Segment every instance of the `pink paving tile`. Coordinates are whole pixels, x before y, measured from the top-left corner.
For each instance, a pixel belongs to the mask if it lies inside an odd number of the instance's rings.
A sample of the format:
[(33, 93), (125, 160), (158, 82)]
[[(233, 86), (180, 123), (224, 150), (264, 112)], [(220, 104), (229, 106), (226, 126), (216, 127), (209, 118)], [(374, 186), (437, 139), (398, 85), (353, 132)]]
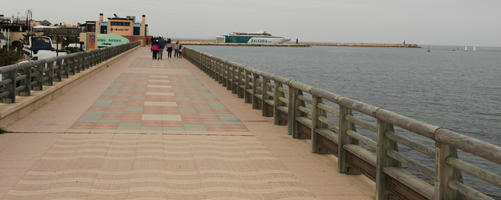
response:
[(164, 122), (159, 120), (155, 121), (153, 120), (143, 121), (145, 120), (141, 121), (141, 126), (152, 127), (162, 127)]
[(119, 120), (122, 116), (122, 114), (114, 114), (106, 113), (102, 115), (101, 119), (106, 120)]
[(128, 93), (132, 96), (145, 96), (145, 93), (147, 92), (143, 91), (136, 91)]
[(125, 111), (126, 108), (124, 107), (95, 107), (95, 106), (90, 108), (87, 110), (92, 111), (121, 111), (121, 112)]
[(162, 127), (184, 127), (184, 123), (181, 121), (182, 122), (174, 121), (163, 121), (162, 125), (164, 126)]
[(173, 92), (173, 89), (169, 88), (147, 88), (147, 90), (145, 91), (150, 92)]
[(230, 114), (232, 113), (228, 110), (218, 110), (202, 109), (197, 109), (198, 112), (204, 114)]
[(211, 125), (205, 125), (208, 131), (232, 131), (241, 132), (245, 132), (250, 131), (243, 125), (215, 125), (209, 124)]
[(204, 121), (211, 122), (215, 122), (220, 121), (220, 118), (217, 116), (200, 116), (200, 118)]
[(143, 100), (129, 100), (126, 105), (129, 107), (141, 107), (143, 106), (145, 101)]
[(130, 97), (126, 96), (114, 96), (105, 95), (101, 96), (98, 98), (103, 99), (127, 99)]
[(144, 106), (143, 110), (144, 109), (143, 113), (146, 114), (178, 114), (179, 112), (179, 111), (178, 107), (174, 107), (156, 106)]
[(127, 101), (112, 101), (112, 105), (127, 105)]
[(172, 102), (176, 101), (175, 97), (165, 96), (161, 96), (153, 95), (155, 96), (149, 95), (147, 96), (146, 97), (146, 101), (151, 101), (160, 102), (165, 101)]

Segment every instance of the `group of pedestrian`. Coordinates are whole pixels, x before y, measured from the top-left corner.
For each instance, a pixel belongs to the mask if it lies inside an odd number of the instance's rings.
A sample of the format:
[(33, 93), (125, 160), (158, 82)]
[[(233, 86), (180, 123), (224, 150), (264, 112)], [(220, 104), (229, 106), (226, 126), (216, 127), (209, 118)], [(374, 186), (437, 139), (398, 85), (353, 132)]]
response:
[(182, 54), (183, 46), (177, 41), (173, 46), (171, 39), (169, 39), (165, 40), (162, 36), (157, 38), (152, 38), (152, 47), (151, 45), (152, 56), (153, 60), (162, 60), (163, 58), (163, 51), (166, 47), (167, 48), (166, 50), (168, 54), (168, 58), (172, 58), (172, 54), (173, 48), (174, 46), (174, 57), (178, 58), (182, 58)]

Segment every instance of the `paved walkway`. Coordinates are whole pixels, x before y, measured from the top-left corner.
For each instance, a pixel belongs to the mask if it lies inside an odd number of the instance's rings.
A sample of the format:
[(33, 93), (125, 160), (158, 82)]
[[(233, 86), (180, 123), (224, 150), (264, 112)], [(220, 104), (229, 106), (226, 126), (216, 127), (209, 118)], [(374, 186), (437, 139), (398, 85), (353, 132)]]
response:
[(260, 117), (260, 111), (252, 110), (250, 105), (235, 97), (188, 62), (182, 59), (152, 61), (148, 49), (142, 48), (123, 58), (95, 76), (90, 78), (39, 110), (8, 128), (12, 133), (0, 135), (0, 199), (179, 199), (183, 200), (196, 199), (289, 199), (374, 199), (375, 184), (363, 176), (347, 176), (336, 172), (336, 159), (331, 156), (309, 154), (309, 142), (302, 140), (294, 140), (287, 135), (286, 127), (274, 126), (271, 118)]

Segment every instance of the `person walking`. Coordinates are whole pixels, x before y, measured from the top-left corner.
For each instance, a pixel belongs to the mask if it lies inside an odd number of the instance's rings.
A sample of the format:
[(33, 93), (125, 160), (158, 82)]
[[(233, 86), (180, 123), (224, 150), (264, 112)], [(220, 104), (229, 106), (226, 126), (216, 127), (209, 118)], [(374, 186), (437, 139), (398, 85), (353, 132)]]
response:
[(154, 60), (158, 59), (158, 55), (157, 55), (159, 50), (158, 45), (155, 43), (153, 43), (151, 48), (153, 60)]
[(165, 49), (166, 43), (165, 39), (161, 37), (158, 41), (158, 49), (159, 47), (158, 55), (158, 59), (161, 60), (163, 59), (163, 50)]
[(176, 41), (175, 48), (175, 53), (174, 57), (178, 57), (179, 55), (179, 41)]
[(182, 54), (183, 46), (181, 43), (179, 46), (179, 58), (182, 58)]
[(168, 58), (171, 58), (172, 56), (172, 48), (173, 50), (171, 40), (172, 39), (168, 39), (167, 42), (167, 46)]

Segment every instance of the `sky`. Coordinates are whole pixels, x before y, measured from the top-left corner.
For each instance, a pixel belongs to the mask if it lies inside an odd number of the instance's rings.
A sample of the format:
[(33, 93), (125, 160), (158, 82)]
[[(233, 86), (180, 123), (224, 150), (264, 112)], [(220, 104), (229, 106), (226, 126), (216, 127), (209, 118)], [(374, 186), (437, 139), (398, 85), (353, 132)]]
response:
[(215, 39), (215, 36), (235, 32), (251, 32), (265, 30), (275, 35), (288, 37), (294, 40), (318, 42), (354, 42), (397, 43), (401, 42), (423, 44), (473, 46), (501, 46), (501, 0), (421, 0), (417, 1), (403, 0), (240, 0), (91, 0), (81, 1), (65, 0), (19, 0), (2, 2), (0, 13), (6, 16), (25, 16), (26, 9), (31, 9), (35, 20), (46, 19), (54, 23), (62, 22), (72, 24), (81, 22), (98, 20), (99, 13), (104, 13), (104, 17), (112, 17), (115, 12), (120, 17), (135, 16), (138, 20), (142, 14), (146, 14), (150, 34), (177, 38), (204, 39)]

